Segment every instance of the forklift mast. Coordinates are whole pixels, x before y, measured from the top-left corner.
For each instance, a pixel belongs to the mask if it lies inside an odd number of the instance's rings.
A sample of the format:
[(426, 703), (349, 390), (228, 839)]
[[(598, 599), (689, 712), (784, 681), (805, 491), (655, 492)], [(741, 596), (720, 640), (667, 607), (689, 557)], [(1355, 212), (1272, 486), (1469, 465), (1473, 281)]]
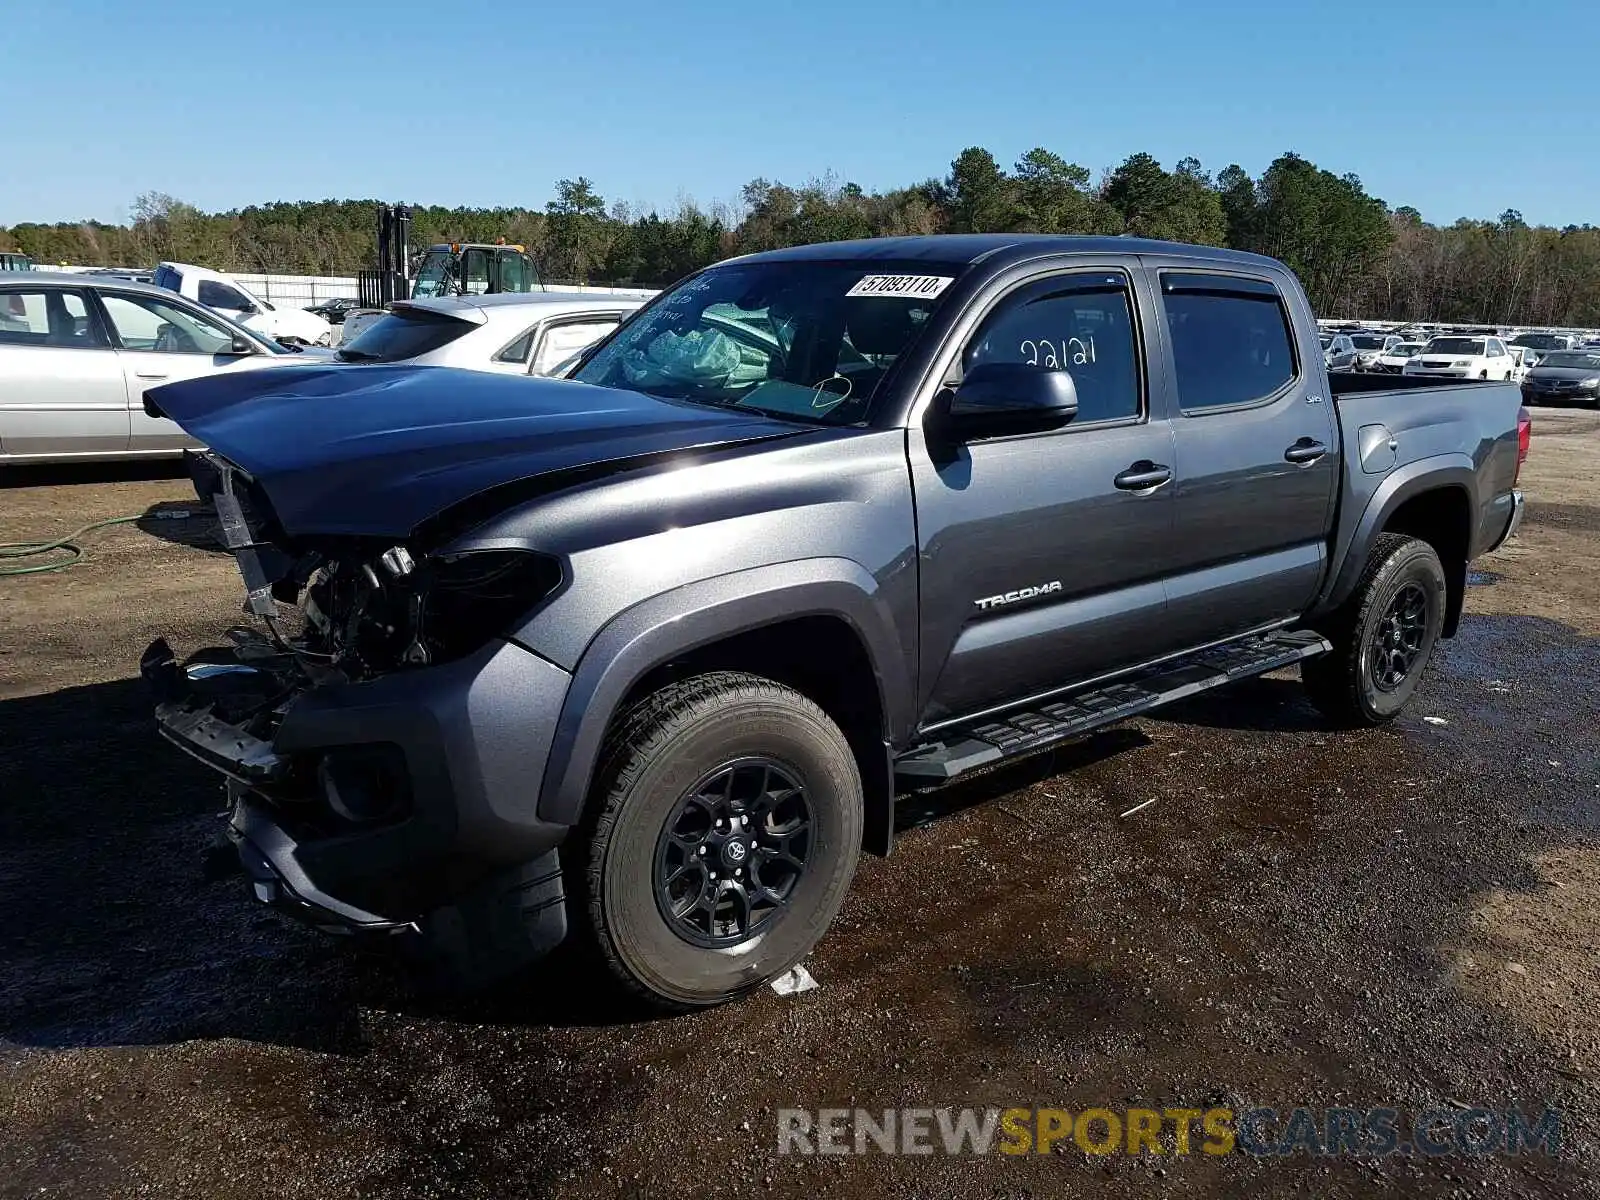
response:
[(404, 204), (378, 206), (376, 270), (361, 271), (358, 280), (359, 299), (363, 308), (384, 309), (395, 300), (408, 298), (411, 294), (409, 240), (411, 209)]

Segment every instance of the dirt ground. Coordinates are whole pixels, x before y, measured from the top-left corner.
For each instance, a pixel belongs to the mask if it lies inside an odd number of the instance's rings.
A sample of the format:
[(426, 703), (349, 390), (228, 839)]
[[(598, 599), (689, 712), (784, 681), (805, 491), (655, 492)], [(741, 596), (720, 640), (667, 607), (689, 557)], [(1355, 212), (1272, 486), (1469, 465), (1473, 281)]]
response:
[[(1589, 1169), (1600, 1146), (1600, 985), (1594, 929), (1600, 910), (1600, 414), (1537, 410), (1523, 533), (1476, 568), (1464, 623), (1406, 716), (1381, 732), (1327, 732), (1289, 677), (1257, 680), (903, 806), (896, 854), (864, 861), (842, 917), (808, 964), (821, 988), (687, 1017), (642, 1021), (617, 1012), (559, 955), (513, 986), (470, 1002), (430, 999), (388, 962), (359, 956), (254, 907), (239, 880), (209, 877), (202, 853), (220, 828), (215, 781), (156, 740), (134, 666), (152, 636), (197, 646), (237, 620), (241, 589), (231, 561), (208, 546), (207, 519), (155, 516), (191, 506), (186, 483), (143, 468), (0, 476), (0, 542), (57, 535), (100, 516), (149, 515), (90, 537), (87, 561), (62, 574), (0, 582), (0, 1195), (189, 1197), (852, 1196), (1600, 1196)], [(939, 1106), (1488, 1108), (1562, 1109), (1559, 1155), (1366, 1158), (1034, 1155), (1017, 1158), (777, 1156), (778, 1108)]]

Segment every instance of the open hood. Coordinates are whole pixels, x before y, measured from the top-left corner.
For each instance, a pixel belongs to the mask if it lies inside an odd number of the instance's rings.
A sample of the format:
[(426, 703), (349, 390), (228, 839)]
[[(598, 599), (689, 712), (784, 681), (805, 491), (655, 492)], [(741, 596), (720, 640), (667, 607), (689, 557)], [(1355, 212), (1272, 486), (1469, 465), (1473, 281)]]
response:
[(441, 368), (394, 366), (307, 366), (268, 371), (223, 373), (159, 387), (144, 393), (147, 412), (164, 416), (253, 477), (265, 493), (282, 528), (291, 536), (342, 534), (404, 538), (426, 519), (488, 489), (548, 474), (801, 433), (804, 428), (748, 412), (704, 407), (578, 383)]

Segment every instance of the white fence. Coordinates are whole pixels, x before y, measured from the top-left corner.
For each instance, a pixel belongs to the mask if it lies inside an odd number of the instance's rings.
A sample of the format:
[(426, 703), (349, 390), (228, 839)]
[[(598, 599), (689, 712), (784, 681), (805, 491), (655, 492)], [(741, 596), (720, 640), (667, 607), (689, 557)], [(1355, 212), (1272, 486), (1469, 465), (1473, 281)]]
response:
[(291, 308), (306, 308), (334, 298), (358, 296), (358, 280), (354, 277), (328, 277), (237, 273), (232, 276), (260, 298), (278, 307)]
[[(234, 273), (230, 276), (259, 298), (281, 308), (306, 308), (340, 296), (356, 298), (359, 294), (357, 277), (286, 275), (282, 274)], [(553, 284), (547, 286), (553, 292), (617, 295), (633, 298), (648, 298), (656, 294), (656, 289), (624, 288)], [(87, 267), (63, 265), (49, 269), (76, 272), (93, 270)]]
[[(308, 307), (336, 297), (356, 297), (360, 294), (356, 277), (329, 277), (236, 273), (231, 276), (257, 296), (278, 307)], [(549, 291), (628, 296), (634, 298), (654, 296), (656, 290), (550, 284)]]

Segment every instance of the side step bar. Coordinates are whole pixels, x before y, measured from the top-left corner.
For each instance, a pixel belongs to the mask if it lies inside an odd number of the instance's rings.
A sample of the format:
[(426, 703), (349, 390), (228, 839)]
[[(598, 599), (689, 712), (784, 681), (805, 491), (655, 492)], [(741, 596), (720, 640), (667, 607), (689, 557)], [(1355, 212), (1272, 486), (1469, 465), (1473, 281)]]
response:
[(954, 733), (952, 740), (919, 746), (895, 759), (896, 785), (911, 788), (932, 786), (981, 766), (1035, 752), (1109, 724), (1210, 689), (1269, 671), (1332, 650), (1328, 642), (1313, 631), (1277, 632), (1233, 642), (1182, 657), (1031, 710), (1019, 710)]

